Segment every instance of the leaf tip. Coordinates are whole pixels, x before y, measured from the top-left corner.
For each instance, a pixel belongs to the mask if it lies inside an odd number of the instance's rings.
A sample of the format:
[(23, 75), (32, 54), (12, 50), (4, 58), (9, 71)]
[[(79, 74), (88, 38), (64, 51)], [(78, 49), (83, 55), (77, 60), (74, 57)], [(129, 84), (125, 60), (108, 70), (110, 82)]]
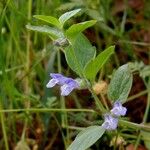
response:
[(76, 9), (77, 12), (80, 12), (81, 10), (81, 8)]

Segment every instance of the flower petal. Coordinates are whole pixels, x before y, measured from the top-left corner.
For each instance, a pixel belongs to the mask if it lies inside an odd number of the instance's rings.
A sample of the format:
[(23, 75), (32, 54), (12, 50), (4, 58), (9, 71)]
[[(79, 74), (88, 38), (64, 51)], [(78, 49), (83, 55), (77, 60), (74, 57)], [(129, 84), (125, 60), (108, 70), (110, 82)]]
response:
[(50, 76), (55, 79), (61, 78), (64, 77), (64, 76), (58, 73), (50, 73)]
[(67, 79), (65, 83), (68, 84), (69, 87), (75, 88), (79, 88), (80, 86), (78, 82), (73, 79), (69, 78), (68, 77), (68, 81)]
[(104, 123), (102, 125), (103, 128), (107, 130), (115, 130), (117, 128), (118, 122), (118, 118), (111, 116), (110, 114), (106, 114), (104, 117)]
[(54, 87), (59, 81), (56, 79), (52, 79), (47, 83), (46, 87), (49, 88)]
[(59, 82), (56, 84), (60, 85), (64, 85), (68, 79), (69, 78), (65, 77), (62, 75), (58, 73), (51, 73), (50, 75), (53, 79), (57, 79)]
[(70, 94), (70, 92), (74, 89), (66, 84), (65, 83), (62, 87), (61, 85), (61, 94), (62, 96), (66, 96)]
[(121, 116), (125, 116), (126, 112), (127, 112), (127, 108), (122, 106), (123, 105), (119, 102), (117, 100), (114, 104), (113, 108), (111, 109), (111, 113), (116, 116), (118, 117)]

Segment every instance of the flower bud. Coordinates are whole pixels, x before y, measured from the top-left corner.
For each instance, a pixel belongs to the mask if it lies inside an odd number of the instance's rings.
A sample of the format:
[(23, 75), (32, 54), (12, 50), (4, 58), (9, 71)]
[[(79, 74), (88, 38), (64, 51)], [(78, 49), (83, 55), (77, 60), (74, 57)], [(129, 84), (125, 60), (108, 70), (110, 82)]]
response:
[(116, 136), (118, 137), (114, 136), (111, 141), (110, 144), (110, 146), (112, 146), (116, 144), (117, 146), (122, 145), (126, 145), (126, 141), (124, 140), (122, 136)]
[(93, 90), (97, 95), (101, 93), (106, 94), (108, 85), (107, 84), (105, 81), (101, 81), (99, 82), (94, 84), (93, 86)]
[(56, 46), (59, 47), (65, 47), (69, 45), (69, 43), (67, 39), (65, 38), (60, 38), (56, 40), (52, 43)]

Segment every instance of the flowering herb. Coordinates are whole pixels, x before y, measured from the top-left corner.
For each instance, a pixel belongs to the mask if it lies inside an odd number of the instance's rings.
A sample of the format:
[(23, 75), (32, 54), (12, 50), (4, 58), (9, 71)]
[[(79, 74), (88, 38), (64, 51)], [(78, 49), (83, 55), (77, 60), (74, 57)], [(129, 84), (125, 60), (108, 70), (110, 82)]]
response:
[[(96, 95), (97, 95), (103, 92), (108, 95), (108, 99), (114, 101), (118, 99), (122, 102), (126, 101), (132, 85), (133, 77), (132, 72), (128, 64), (119, 67), (114, 74), (109, 85), (107, 91), (107, 84), (103, 84), (104, 91), (96, 85), (97, 86), (91, 86), (94, 82), (98, 73), (103, 66), (115, 51), (115, 46), (111, 46), (107, 48), (102, 52), (100, 54), (96, 54), (96, 50), (86, 37), (82, 32), (96, 23), (96, 20), (92, 20), (74, 24), (65, 28), (65, 24), (67, 20), (79, 13), (81, 9), (77, 9), (70, 11), (63, 14), (58, 18), (51, 16), (36, 15), (35, 18), (49, 23), (54, 27), (44, 26), (37, 26), (27, 25), (27, 28), (31, 30), (46, 33), (53, 41), (54, 49), (56, 46), (56, 50), (61, 50), (65, 55), (66, 61), (69, 66), (75, 73), (79, 75), (79, 79), (75, 80), (71, 78), (68, 78), (58, 73), (50, 73), (51, 79), (47, 84), (47, 88), (51, 88), (56, 85), (60, 85), (61, 95), (66, 96), (70, 94), (74, 89), (79, 89), (88, 88), (92, 95), (96, 103), (96, 105), (103, 114), (107, 111), (103, 105), (103, 104)], [(83, 150), (87, 149), (97, 141), (105, 132), (105, 130), (111, 131), (117, 129), (119, 117), (125, 115), (127, 110), (118, 100), (113, 106), (109, 113), (104, 114), (104, 121), (101, 127), (96, 125), (88, 127), (79, 133), (79, 136), (76, 137), (73, 143), (69, 146), (67, 150)], [(68, 120), (67, 113), (66, 115), (62, 114), (62, 120)], [(64, 106), (65, 102), (62, 98), (61, 108), (66, 109)], [(132, 123), (128, 122), (132, 128)], [(80, 79), (80, 78), (84, 77), (84, 79)], [(83, 109), (77, 110), (79, 111)]]
[(111, 113), (117, 117), (121, 116), (125, 116), (126, 112), (127, 112), (127, 108), (123, 107), (121, 103), (122, 102), (116, 101), (114, 104), (113, 108), (111, 109)]
[(47, 88), (51, 88), (55, 86), (56, 84), (61, 86), (61, 94), (62, 96), (66, 96), (70, 94), (72, 90), (76, 89), (80, 87), (79, 83), (75, 80), (71, 78), (68, 78), (60, 74), (56, 73), (51, 73), (50, 75), (52, 78), (48, 83), (46, 86)]
[(118, 118), (114, 117), (110, 114), (105, 114), (104, 117), (104, 123), (102, 125), (103, 128), (107, 130), (115, 130), (117, 128), (118, 122)]

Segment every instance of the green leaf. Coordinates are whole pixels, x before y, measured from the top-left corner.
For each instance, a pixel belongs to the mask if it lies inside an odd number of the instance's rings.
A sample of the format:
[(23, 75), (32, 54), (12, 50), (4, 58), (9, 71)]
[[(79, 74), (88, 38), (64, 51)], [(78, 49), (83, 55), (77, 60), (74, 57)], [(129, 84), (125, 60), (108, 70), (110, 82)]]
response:
[(95, 57), (95, 53), (96, 51), (94, 47), (93, 47), (89, 41), (83, 34), (79, 34), (76, 38), (72, 46), (70, 46), (67, 48), (66, 48), (65, 52), (65, 56), (68, 64), (73, 71), (74, 71), (79, 75), (83, 74), (84, 67), (86, 66), (89, 61)]
[(114, 74), (109, 85), (108, 90), (108, 98), (113, 101), (119, 100), (120, 101), (123, 103), (126, 101), (132, 85), (133, 77), (128, 64), (126, 64), (122, 66), (118, 68), (118, 69)]
[(67, 150), (85, 150), (91, 146), (104, 134), (105, 130), (105, 129), (100, 126), (90, 126), (79, 133), (73, 142), (68, 148)]
[(17, 144), (15, 148), (15, 150), (22, 150), (20, 149), (25, 150), (30, 150), (30, 148), (28, 144), (27, 145), (26, 141), (20, 140)]
[(78, 13), (81, 9), (76, 9), (65, 13), (59, 17), (59, 20), (62, 25), (63, 26), (65, 22)]
[(147, 149), (149, 150), (150, 148), (150, 132), (148, 131), (141, 131), (142, 138)]
[(104, 23), (104, 19), (99, 11), (92, 9), (87, 9), (87, 11), (86, 11), (89, 16), (94, 19), (98, 21), (103, 21)]
[(51, 16), (39, 15), (34, 15), (33, 17), (46, 22), (51, 24), (59, 28), (61, 26), (60, 23), (57, 18)]
[(76, 58), (76, 54), (73, 48), (73, 47), (70, 46), (65, 49), (65, 54), (66, 60), (70, 68), (80, 76), (82, 75), (82, 71), (78, 62), (78, 59)]
[(63, 37), (63, 33), (58, 30), (55, 28), (54, 28), (47, 26), (38, 26), (26, 25), (26, 28), (31, 30), (43, 33), (47, 34), (53, 39), (57, 39)]
[(115, 46), (111, 46), (109, 47), (98, 55), (95, 59), (91, 60), (87, 65), (84, 70), (84, 73), (87, 78), (92, 80), (92, 78), (93, 80), (98, 72), (106, 62), (109, 58), (114, 52), (114, 50)]
[(91, 21), (80, 22), (82, 23), (75, 24), (70, 27), (69, 28), (66, 32), (66, 35), (69, 37), (74, 37), (79, 33), (92, 26), (96, 23), (96, 20), (89, 20)]

